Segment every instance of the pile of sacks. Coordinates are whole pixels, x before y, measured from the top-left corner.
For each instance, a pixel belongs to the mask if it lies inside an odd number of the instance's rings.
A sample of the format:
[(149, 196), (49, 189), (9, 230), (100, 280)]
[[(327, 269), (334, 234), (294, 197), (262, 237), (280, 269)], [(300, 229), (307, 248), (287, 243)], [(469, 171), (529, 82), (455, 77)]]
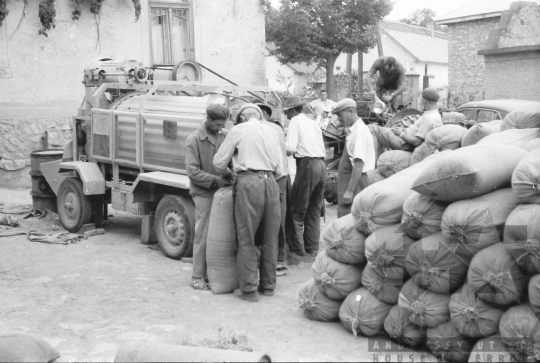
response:
[[(334, 221), (324, 230), (321, 245), (326, 247), (313, 265), (314, 279), (302, 287), (299, 298), (306, 313), (312, 320), (323, 320), (312, 311), (326, 311), (325, 321), (340, 319), (346, 328), (356, 335), (370, 336), (385, 333), (398, 342), (414, 348), (428, 347), (439, 359), (453, 361), (486, 361), (491, 353), (502, 355), (508, 360), (527, 361), (540, 360), (540, 148), (529, 146), (538, 142), (540, 122), (540, 110), (537, 110), (537, 123), (532, 122), (533, 117), (522, 117), (523, 122), (512, 112), (500, 124), (500, 129), (471, 145), (463, 145), (468, 133), (476, 132), (473, 128), (461, 133), (461, 141), (456, 148), (456, 137), (445, 139), (453, 131), (446, 125), (434, 130), (426, 136), (437, 147), (419, 162), (409, 166), (368, 187), (355, 197), (351, 214)], [(311, 302), (305, 303), (308, 294)]]

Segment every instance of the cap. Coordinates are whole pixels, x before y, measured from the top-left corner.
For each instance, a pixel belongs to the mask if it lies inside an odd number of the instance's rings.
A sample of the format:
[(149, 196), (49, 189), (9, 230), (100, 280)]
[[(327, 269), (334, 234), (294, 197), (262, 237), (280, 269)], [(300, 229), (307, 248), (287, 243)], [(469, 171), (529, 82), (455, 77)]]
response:
[(258, 111), (262, 120), (262, 112), (258, 105), (251, 103), (244, 103), (239, 109), (235, 120), (237, 124), (240, 122), (240, 117), (243, 112), (247, 109), (250, 108), (254, 109)]
[(283, 111), (285, 111), (289, 109), (301, 106), (304, 106), (304, 103), (301, 98), (302, 97), (296, 96), (285, 97), (283, 104)]
[(268, 106), (265, 104), (261, 102), (255, 102), (256, 105), (260, 107), (259, 108), (267, 112), (268, 116), (270, 117), (272, 114), (272, 109)]
[(356, 101), (350, 98), (345, 98), (340, 101), (336, 104), (331, 112), (333, 114), (335, 114), (348, 108), (355, 108), (356, 110), (357, 106)]
[(439, 94), (435, 88), (425, 88), (422, 93), (422, 97), (427, 100), (434, 102), (436, 102), (438, 101), (440, 97)]
[(209, 105), (206, 110), (207, 116), (211, 118), (213, 120), (227, 120), (230, 114), (230, 112), (228, 108), (220, 104), (215, 103), (210, 105)]

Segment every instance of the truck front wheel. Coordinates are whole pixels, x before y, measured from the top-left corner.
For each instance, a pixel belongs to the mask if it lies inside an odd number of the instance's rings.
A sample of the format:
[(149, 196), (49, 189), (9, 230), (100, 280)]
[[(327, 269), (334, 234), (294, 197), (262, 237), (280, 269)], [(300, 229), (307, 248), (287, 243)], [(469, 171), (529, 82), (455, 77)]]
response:
[(75, 232), (79, 231), (82, 225), (90, 222), (92, 211), (91, 196), (84, 195), (83, 190), (83, 185), (80, 180), (73, 178), (66, 178), (59, 187), (57, 198), (57, 208), (60, 222), (64, 228), (70, 232)]
[(183, 197), (175, 195), (167, 195), (159, 202), (155, 216), (155, 231), (158, 242), (165, 255), (171, 258), (178, 259), (191, 255), (193, 248), (193, 241), (195, 230), (195, 210), (193, 204), (187, 199)]

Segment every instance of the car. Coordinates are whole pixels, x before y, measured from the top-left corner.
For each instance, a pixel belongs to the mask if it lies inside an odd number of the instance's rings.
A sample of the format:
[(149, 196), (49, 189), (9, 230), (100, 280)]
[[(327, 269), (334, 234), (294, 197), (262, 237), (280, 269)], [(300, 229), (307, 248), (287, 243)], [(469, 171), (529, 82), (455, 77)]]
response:
[(528, 100), (510, 99), (499, 99), (495, 100), (486, 100), (469, 102), (461, 105), (456, 109), (456, 111), (465, 115), (467, 120), (472, 120), (478, 123), (504, 119), (507, 114), (526, 106), (535, 105), (540, 106), (540, 102)]

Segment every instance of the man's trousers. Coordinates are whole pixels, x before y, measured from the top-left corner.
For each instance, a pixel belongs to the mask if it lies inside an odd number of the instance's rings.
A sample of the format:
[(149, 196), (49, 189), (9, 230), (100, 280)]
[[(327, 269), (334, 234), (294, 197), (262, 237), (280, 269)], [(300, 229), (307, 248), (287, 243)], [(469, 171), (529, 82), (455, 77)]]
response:
[[(274, 289), (276, 282), (276, 270), (278, 250), (278, 236), (281, 224), (280, 195), (279, 188), (271, 172), (248, 172), (238, 173), (234, 189), (234, 209), (236, 225), (238, 249), (238, 269), (240, 289), (244, 292), (255, 292), (258, 288), (258, 270), (260, 269), (260, 283), (263, 289)], [(256, 233), (261, 237), (257, 239), (261, 243), (260, 268), (257, 260), (257, 253), (255, 245), (255, 239)]]
[(210, 215), (213, 199), (213, 197), (201, 197), (193, 196), (195, 207), (195, 232), (193, 250), (193, 269), (192, 278), (206, 278), (207, 274), (206, 253), (207, 239)]

